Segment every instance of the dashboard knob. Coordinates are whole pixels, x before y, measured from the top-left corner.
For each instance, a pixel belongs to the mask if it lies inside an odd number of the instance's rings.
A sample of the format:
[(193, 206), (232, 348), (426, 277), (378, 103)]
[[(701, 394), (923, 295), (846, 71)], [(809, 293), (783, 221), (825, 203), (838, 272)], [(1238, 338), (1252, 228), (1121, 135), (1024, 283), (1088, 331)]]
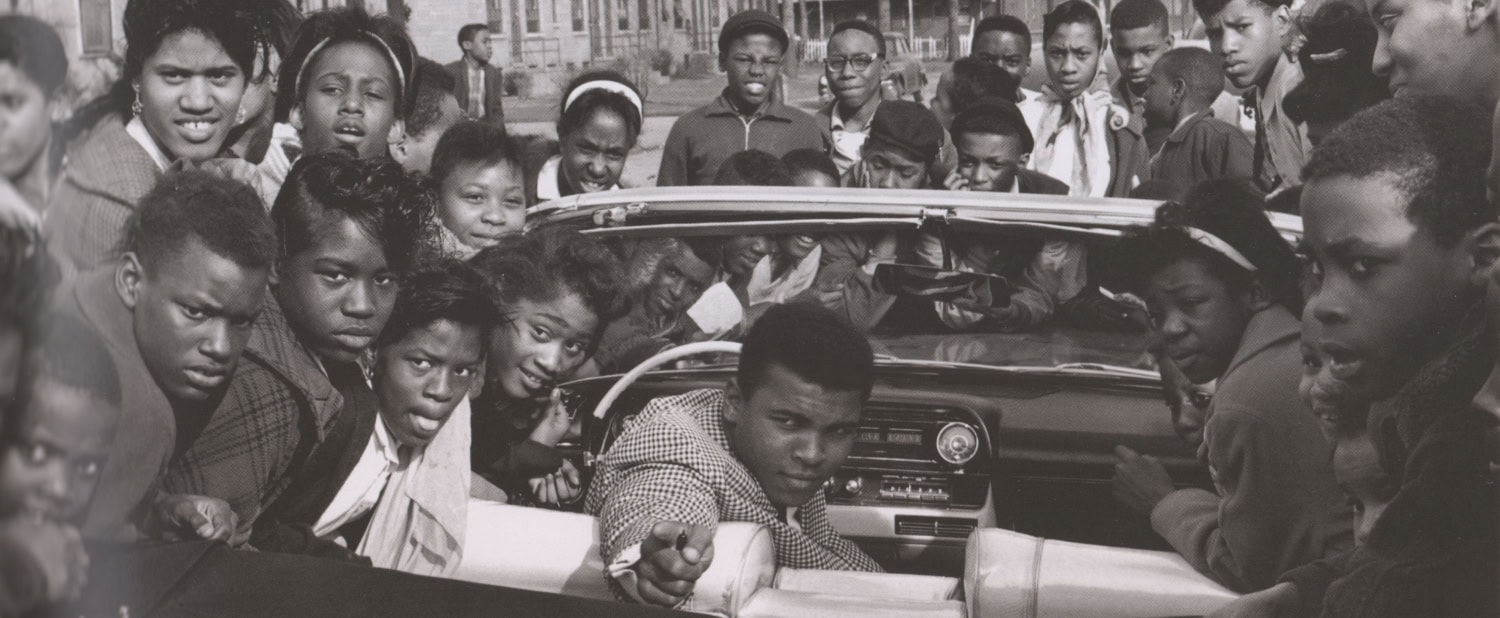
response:
[(861, 477), (855, 477), (847, 480), (844, 484), (843, 489), (846, 494), (850, 496), (857, 496), (862, 492), (863, 482)]

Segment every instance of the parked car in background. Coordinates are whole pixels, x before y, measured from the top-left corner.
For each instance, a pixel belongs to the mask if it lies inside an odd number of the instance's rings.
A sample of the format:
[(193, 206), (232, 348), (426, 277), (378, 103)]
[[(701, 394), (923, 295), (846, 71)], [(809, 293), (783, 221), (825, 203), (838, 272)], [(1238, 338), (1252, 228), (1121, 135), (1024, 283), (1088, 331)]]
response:
[(913, 53), (909, 40), (902, 33), (886, 32), (885, 37), (887, 67), (883, 84), (883, 94), (889, 99), (909, 98), (920, 103), (922, 102), (922, 90), (928, 81), (919, 57)]

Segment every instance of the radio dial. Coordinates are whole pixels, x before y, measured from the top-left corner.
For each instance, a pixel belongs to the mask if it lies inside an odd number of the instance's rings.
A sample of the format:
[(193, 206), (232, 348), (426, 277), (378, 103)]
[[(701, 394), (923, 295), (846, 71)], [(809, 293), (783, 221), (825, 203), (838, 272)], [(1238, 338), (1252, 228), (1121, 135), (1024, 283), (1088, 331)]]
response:
[(976, 430), (969, 424), (954, 422), (948, 424), (941, 429), (937, 436), (936, 444), (939, 455), (944, 461), (954, 465), (963, 465), (970, 461), (977, 454), (979, 446), (979, 436)]

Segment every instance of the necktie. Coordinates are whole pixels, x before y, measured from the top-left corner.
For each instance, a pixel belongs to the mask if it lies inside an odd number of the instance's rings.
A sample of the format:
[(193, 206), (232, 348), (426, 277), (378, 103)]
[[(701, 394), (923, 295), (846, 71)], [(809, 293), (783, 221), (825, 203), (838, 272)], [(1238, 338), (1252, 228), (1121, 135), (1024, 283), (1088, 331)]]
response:
[(1253, 177), (1256, 183), (1264, 190), (1268, 191), (1273, 188), (1275, 183), (1265, 175), (1266, 143), (1267, 138), (1263, 114), (1256, 103), (1256, 95), (1257, 89), (1246, 95), (1244, 102), (1247, 111), (1251, 111), (1255, 124), (1255, 139), (1253, 153)]
[(470, 66), (470, 72), (469, 105), (469, 115), (475, 119), (483, 119), (485, 112), (483, 101), (484, 92), (483, 75), (482, 68), (477, 66)]

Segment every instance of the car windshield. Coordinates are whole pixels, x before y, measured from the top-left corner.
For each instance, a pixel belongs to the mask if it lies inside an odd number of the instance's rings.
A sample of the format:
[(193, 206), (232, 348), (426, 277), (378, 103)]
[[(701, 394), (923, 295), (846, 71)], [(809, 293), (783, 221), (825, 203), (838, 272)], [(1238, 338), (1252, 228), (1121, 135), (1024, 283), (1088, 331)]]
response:
[(598, 356), (601, 370), (622, 373), (662, 349), (691, 341), (738, 339), (770, 305), (799, 301), (823, 303), (867, 331), (878, 356), (886, 363), (1142, 377), (1155, 374), (1145, 306), (1128, 293), (1115, 265), (1125, 262), (1118, 240), (1122, 228), (1147, 221), (1152, 204), (1134, 201), (1028, 197), (1041, 206), (1013, 208), (1002, 198), (951, 192), (848, 189), (799, 190), (806, 194), (852, 200), (848, 206), (826, 199), (810, 203), (756, 203), (762, 196), (743, 187), (714, 189), (714, 199), (681, 199), (669, 206), (648, 201), (663, 190), (642, 192), (648, 200), (572, 213), (572, 220), (613, 243), (624, 258), (632, 299), (631, 313), (608, 326)]

